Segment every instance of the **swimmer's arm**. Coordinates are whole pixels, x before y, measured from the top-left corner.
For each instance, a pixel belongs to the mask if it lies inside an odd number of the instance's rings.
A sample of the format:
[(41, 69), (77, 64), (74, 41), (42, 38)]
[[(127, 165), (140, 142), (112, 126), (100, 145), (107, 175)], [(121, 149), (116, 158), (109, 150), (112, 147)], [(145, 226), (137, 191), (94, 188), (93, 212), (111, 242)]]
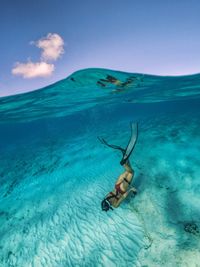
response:
[(136, 188), (133, 187), (131, 188), (125, 193), (123, 195), (120, 199), (116, 202), (115, 207), (118, 207), (121, 203), (128, 195), (130, 192), (137, 193), (137, 192)]

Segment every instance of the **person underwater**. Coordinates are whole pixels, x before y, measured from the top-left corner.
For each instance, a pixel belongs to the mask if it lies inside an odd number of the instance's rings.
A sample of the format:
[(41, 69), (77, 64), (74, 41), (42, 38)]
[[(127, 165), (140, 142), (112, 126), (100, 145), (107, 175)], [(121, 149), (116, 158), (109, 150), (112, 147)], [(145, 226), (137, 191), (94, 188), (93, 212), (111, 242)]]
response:
[(130, 163), (129, 158), (134, 148), (137, 141), (138, 131), (138, 124), (136, 123), (131, 123), (131, 137), (127, 146), (126, 149), (124, 149), (118, 146), (109, 144), (102, 138), (97, 137), (100, 141), (100, 142), (112, 148), (117, 149), (121, 151), (123, 155), (122, 159), (119, 163), (124, 167), (125, 171), (119, 176), (115, 184), (115, 186), (113, 190), (107, 194), (105, 198), (102, 200), (101, 205), (102, 210), (107, 212), (109, 209), (113, 210), (113, 207), (116, 208), (120, 205), (122, 201), (126, 199), (126, 198), (131, 192), (135, 194), (137, 193), (137, 191), (135, 187), (130, 187), (132, 181), (134, 176), (134, 171)]

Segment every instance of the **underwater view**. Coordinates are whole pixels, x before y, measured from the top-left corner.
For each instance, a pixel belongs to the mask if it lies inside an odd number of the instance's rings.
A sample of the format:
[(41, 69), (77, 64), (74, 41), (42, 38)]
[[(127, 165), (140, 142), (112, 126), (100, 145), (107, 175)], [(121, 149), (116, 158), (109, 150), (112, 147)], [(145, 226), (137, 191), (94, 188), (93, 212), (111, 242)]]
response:
[[(5, 267), (113, 267), (117, 266), (122, 267), (200, 267), (200, 261), (200, 128), (200, 74), (185, 76), (158, 76), (101, 69), (84, 69), (74, 73), (67, 78), (44, 88), (30, 92), (0, 98), (0, 229), (0, 266)], [(119, 176), (125, 171), (120, 162), (122, 156), (119, 150), (110, 148), (100, 140), (125, 148), (130, 137), (130, 123), (138, 123), (138, 137), (134, 149), (129, 158), (134, 174), (131, 185), (137, 189), (137, 194), (129, 194), (117, 208), (102, 210), (101, 203), (107, 194), (112, 191)]]

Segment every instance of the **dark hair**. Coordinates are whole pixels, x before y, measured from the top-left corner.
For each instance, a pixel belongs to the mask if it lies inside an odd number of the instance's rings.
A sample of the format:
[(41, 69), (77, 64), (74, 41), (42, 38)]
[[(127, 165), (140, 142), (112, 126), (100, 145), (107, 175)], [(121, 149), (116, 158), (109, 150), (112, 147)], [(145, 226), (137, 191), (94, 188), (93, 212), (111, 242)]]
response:
[(103, 202), (102, 200), (101, 205), (102, 211), (106, 211), (106, 213), (109, 209), (113, 210), (113, 208), (112, 208), (110, 203), (107, 199), (103, 199)]

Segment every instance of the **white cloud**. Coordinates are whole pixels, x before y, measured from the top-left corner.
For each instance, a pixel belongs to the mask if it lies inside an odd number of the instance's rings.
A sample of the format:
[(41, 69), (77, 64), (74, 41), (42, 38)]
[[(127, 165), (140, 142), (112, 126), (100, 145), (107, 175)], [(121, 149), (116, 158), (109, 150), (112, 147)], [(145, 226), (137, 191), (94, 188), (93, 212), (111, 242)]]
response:
[(55, 33), (50, 33), (46, 35), (48, 36), (42, 38), (35, 42), (31, 42), (30, 44), (32, 44), (41, 49), (41, 55), (40, 60), (42, 61), (36, 62), (31, 62), (29, 59), (27, 63), (19, 63), (21, 62), (16, 63), (13, 69), (12, 70), (12, 74), (15, 75), (21, 76), (24, 78), (49, 77), (53, 72), (55, 68), (54, 65), (46, 62), (52, 61), (56, 61), (64, 52), (64, 42), (61, 36)]
[(47, 36), (42, 38), (34, 43), (38, 48), (42, 49), (41, 59), (45, 61), (56, 61), (64, 52), (64, 41), (61, 37), (61, 36), (55, 33), (49, 33)]
[(24, 78), (30, 78), (43, 77), (47, 77), (51, 75), (55, 69), (53, 64), (49, 64), (45, 62), (36, 62), (34, 63), (30, 61), (31, 62), (23, 63), (16, 63), (15, 67), (12, 70), (12, 74), (16, 75), (21, 76)]

